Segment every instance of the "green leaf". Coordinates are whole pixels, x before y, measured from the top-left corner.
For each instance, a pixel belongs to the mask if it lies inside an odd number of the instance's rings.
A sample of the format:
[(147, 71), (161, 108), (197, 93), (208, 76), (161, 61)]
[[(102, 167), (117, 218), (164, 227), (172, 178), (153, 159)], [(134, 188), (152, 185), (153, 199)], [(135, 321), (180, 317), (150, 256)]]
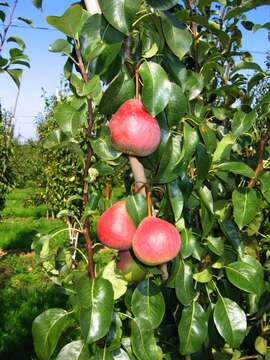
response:
[(56, 308), (52, 308), (54, 309), (49, 309), (42, 313), (37, 317), (33, 321), (32, 329), (34, 344), (35, 351), (37, 355), (40, 360), (50, 360), (53, 353), (61, 336), (70, 324), (69, 316), (68, 312), (62, 309)]
[(102, 277), (110, 282), (112, 286), (114, 295), (114, 300), (120, 299), (119, 298), (123, 295), (124, 295), (127, 289), (127, 280), (118, 272), (116, 272), (116, 267), (115, 260), (113, 260), (106, 265), (102, 273)]
[(181, 85), (183, 90), (187, 95), (187, 96), (190, 101), (193, 100), (199, 96), (203, 89), (204, 85), (204, 79), (202, 75), (202, 74), (197, 73), (190, 70), (182, 69), (184, 70), (180, 71), (179, 77), (181, 82)]
[(197, 146), (196, 151), (196, 158), (197, 172), (198, 180), (203, 180), (207, 177), (210, 167), (211, 161), (205, 146), (203, 144), (199, 143)]
[(177, 5), (180, 2), (177, 0), (147, 0), (147, 3), (152, 7), (155, 9), (165, 11), (163, 10), (167, 10)]
[(106, 161), (109, 160), (114, 160), (120, 157), (122, 153), (117, 151), (112, 147), (110, 135), (110, 131), (107, 127), (103, 127), (100, 134), (97, 138), (93, 139), (90, 140), (92, 146), (95, 153), (102, 159)]
[(242, 290), (246, 291), (250, 293), (258, 293), (263, 286), (263, 279), (261, 274), (253, 266), (248, 263), (240, 261), (237, 261), (226, 266), (226, 273), (229, 280), (233, 285)]
[(187, 99), (180, 86), (174, 83), (171, 83), (171, 90), (170, 97), (166, 110), (169, 126), (171, 127), (179, 124), (181, 119), (185, 114), (187, 111), (188, 104)]
[(183, 150), (181, 154), (180, 161), (181, 159), (181, 170), (185, 171), (188, 167), (199, 142), (199, 138), (197, 130), (191, 126), (186, 122), (185, 121), (183, 130), (184, 134), (184, 137)]
[(240, 190), (235, 189), (232, 194), (233, 210), (234, 219), (238, 226), (240, 230), (254, 219), (258, 212), (260, 208), (260, 201), (257, 196), (256, 189), (247, 189)]
[(266, 200), (270, 203), (270, 173), (269, 171), (267, 172), (265, 171), (260, 174), (259, 178), (261, 185), (261, 189), (262, 193)]
[(237, 72), (240, 70), (244, 70), (249, 69), (255, 70), (261, 72), (263, 71), (260, 66), (256, 63), (252, 62), (243, 62), (236, 64), (233, 69), (232, 73)]
[(236, 138), (230, 134), (226, 135), (225, 135), (217, 145), (216, 149), (213, 155), (212, 162), (215, 163), (220, 162), (223, 160), (227, 160), (229, 159), (232, 146), (235, 142)]
[(181, 255), (183, 258), (184, 259), (190, 256), (193, 252), (196, 240), (191, 231), (190, 229), (184, 228), (181, 232), (181, 240), (182, 244), (181, 245)]
[(68, 36), (73, 38), (77, 38), (78, 34), (79, 31), (83, 24), (83, 23), (86, 19), (86, 14), (87, 14), (83, 9), (81, 5), (75, 4), (76, 5), (71, 5), (64, 13), (62, 16), (47, 16), (46, 19), (49, 24), (54, 27)]
[(77, 294), (79, 302), (80, 314), (80, 324), (83, 335), (87, 344), (90, 344), (100, 339), (106, 335), (109, 330), (112, 319), (113, 305), (113, 289), (111, 283), (107, 280), (101, 278), (95, 279), (90, 279), (87, 275), (83, 275), (77, 280), (76, 284)]
[(131, 303), (131, 307), (132, 311), (136, 318), (142, 318), (147, 320), (151, 323), (152, 329), (157, 328), (160, 324), (163, 318), (165, 311), (165, 304), (163, 296), (161, 291), (159, 287), (150, 279), (146, 279), (139, 284), (134, 291), (132, 297)]
[(127, 211), (135, 226), (138, 227), (141, 221), (146, 217), (147, 217), (147, 204), (146, 199), (142, 194), (138, 193), (133, 195), (128, 196), (127, 200), (126, 201), (126, 207)]
[(67, 40), (61, 39), (57, 39), (53, 44), (49, 46), (49, 51), (54, 52), (59, 52), (64, 54), (68, 56), (70, 55), (72, 50), (71, 47), (71, 46)]
[(175, 287), (176, 295), (181, 304), (185, 305), (186, 306), (191, 304), (196, 295), (196, 291), (194, 290), (193, 281), (193, 271), (192, 262), (186, 262), (180, 258), (178, 267), (177, 272), (175, 278)]
[(64, 346), (59, 353), (56, 359), (57, 360), (89, 360), (89, 353), (86, 345), (83, 341), (79, 340), (75, 341), (73, 341)]
[(230, 19), (238, 16), (243, 14), (248, 11), (260, 6), (267, 5), (269, 5), (269, 0), (249, 0), (251, 1), (246, 1), (243, 6), (238, 6), (234, 7), (226, 13), (225, 20), (229, 20)]
[(134, 360), (134, 358), (132, 358), (129, 356), (127, 352), (126, 352), (121, 348), (118, 349), (113, 352), (113, 360), (132, 360), (130, 359)]
[(134, 82), (125, 72), (121, 72), (111, 83), (104, 93), (99, 105), (99, 110), (103, 113), (107, 115), (111, 115), (115, 113), (118, 108), (127, 100), (133, 98), (135, 94), (135, 89)]
[(200, 283), (207, 283), (211, 281), (212, 279), (212, 275), (208, 268), (205, 269), (200, 272), (196, 273), (193, 274), (194, 281), (195, 280)]
[(181, 60), (189, 51), (193, 41), (191, 33), (187, 30), (184, 24), (171, 15), (169, 16), (164, 15), (162, 18), (162, 27), (164, 36), (169, 47), (174, 54)]
[(106, 337), (106, 347), (109, 351), (113, 351), (119, 349), (120, 345), (121, 347), (122, 329), (122, 322), (118, 313), (113, 313), (112, 321), (109, 332), (108, 333)]
[(97, 58), (96, 64), (95, 67), (95, 73), (100, 75), (105, 73), (108, 68), (116, 58), (119, 53), (121, 52), (122, 43), (120, 42), (117, 43), (109, 44), (105, 46), (104, 50), (101, 53)]
[(123, 33), (127, 35), (130, 31), (136, 14), (139, 9), (141, 4), (141, 0), (99, 0), (99, 4), (101, 8), (102, 12), (106, 19), (114, 28)]
[(23, 17), (18, 17), (17, 19), (25, 23), (30, 26), (33, 26), (33, 21), (31, 19)]
[(219, 256), (222, 256), (224, 252), (224, 242), (222, 238), (221, 237), (217, 237), (209, 236), (207, 238), (207, 244), (209, 249), (215, 254)]
[(0, 10), (0, 19), (4, 24), (6, 17), (6, 16), (5, 12), (4, 12)]
[(20, 37), (16, 36), (10, 36), (7, 40), (7, 42), (14, 42), (19, 45), (19, 47), (23, 50), (24, 50), (26, 46), (25, 43)]
[(55, 111), (55, 118), (57, 123), (59, 127), (63, 132), (72, 134), (74, 137), (78, 131), (82, 126), (85, 119), (84, 117), (84, 113), (82, 110), (78, 110), (71, 106), (70, 104), (66, 103), (60, 103), (56, 106)]
[(237, 229), (235, 225), (232, 221), (232, 220), (228, 218), (220, 222), (221, 229), (224, 234), (229, 241), (235, 249), (239, 250), (240, 249), (241, 239), (240, 234), (237, 230)]
[(239, 110), (235, 113), (235, 114), (231, 124), (232, 130), (232, 134), (237, 137), (241, 135), (249, 130), (256, 119), (256, 115), (255, 110), (252, 111), (248, 113), (244, 113), (243, 111)]
[(161, 350), (157, 345), (156, 340), (154, 336), (154, 332), (152, 328), (152, 324), (146, 319), (142, 318), (134, 318), (131, 323), (131, 339), (132, 349), (138, 360), (160, 360), (163, 358)]
[(184, 201), (182, 192), (177, 181), (175, 179), (175, 181), (168, 183), (167, 186), (169, 199), (172, 207), (175, 219), (175, 223), (176, 222), (181, 218), (183, 207)]
[(217, 139), (215, 133), (215, 131), (211, 128), (208, 125), (206, 121), (202, 121), (199, 125), (199, 128), (200, 134), (202, 137), (205, 145), (209, 153), (213, 153), (215, 151), (217, 144)]
[(19, 89), (20, 86), (21, 80), (21, 79), (23, 71), (22, 69), (9, 69), (5, 70), (10, 76), (13, 80)]
[(33, 3), (36, 8), (41, 9), (42, 9), (42, 4), (43, 0), (32, 0)]
[(213, 204), (213, 199), (211, 191), (210, 191), (206, 185), (204, 185), (198, 189), (198, 193), (202, 201), (205, 206), (212, 214), (214, 213)]
[(242, 162), (235, 161), (232, 161), (228, 162), (223, 162), (219, 164), (215, 164), (213, 168), (213, 170), (220, 171), (232, 172), (233, 173), (242, 175), (250, 178), (254, 178), (256, 175), (255, 176), (255, 171), (246, 164)]
[(179, 166), (179, 160), (181, 152), (181, 136), (171, 136), (168, 141), (164, 150), (160, 163), (156, 177), (154, 179), (155, 182), (160, 183), (167, 183), (172, 181), (176, 179), (179, 175), (179, 171), (177, 165)]
[(140, 67), (139, 71), (143, 81), (142, 96), (142, 100), (147, 110), (154, 116), (158, 114), (165, 109), (170, 99), (171, 88), (171, 84), (166, 73), (162, 67), (158, 64), (153, 62), (144, 62)]
[(234, 348), (238, 348), (241, 344), (245, 337), (247, 329), (247, 321), (245, 313), (239, 306), (237, 303), (228, 298), (219, 297), (214, 309), (214, 322), (219, 333), (230, 346)]
[(183, 355), (189, 355), (194, 353), (198, 351), (201, 347), (207, 335), (207, 316), (201, 305), (197, 302), (193, 302), (192, 304), (187, 307), (183, 308), (181, 319), (179, 325), (178, 330), (180, 341), (180, 353)]
[(101, 92), (100, 77), (96, 75), (91, 78), (88, 82), (85, 82), (75, 74), (71, 74), (70, 80), (71, 84), (76, 90), (77, 95), (81, 97), (89, 96), (91, 93), (94, 97), (96, 96)]
[(264, 338), (260, 336), (259, 335), (256, 339), (255, 344), (255, 348), (257, 352), (263, 355), (266, 355), (268, 346), (267, 345), (267, 339)]

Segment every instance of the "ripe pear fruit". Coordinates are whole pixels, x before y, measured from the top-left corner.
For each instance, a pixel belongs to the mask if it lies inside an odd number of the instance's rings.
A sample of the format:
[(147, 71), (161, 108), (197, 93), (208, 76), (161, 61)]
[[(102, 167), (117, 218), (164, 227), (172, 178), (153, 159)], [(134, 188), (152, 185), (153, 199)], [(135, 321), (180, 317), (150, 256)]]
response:
[(117, 111), (112, 117), (109, 123), (109, 127), (111, 131), (111, 139), (113, 147), (122, 152), (136, 156), (147, 156), (154, 152), (160, 143), (160, 128), (156, 119), (146, 111), (140, 99), (129, 99), (123, 103)]
[(111, 248), (119, 250), (126, 250), (132, 247), (132, 240), (134, 235), (136, 231), (136, 228), (128, 214), (125, 206), (126, 202), (123, 200), (116, 203), (106, 210), (100, 217), (97, 224), (97, 234), (100, 241), (105, 245)]
[(134, 258), (129, 250), (125, 251), (119, 251), (119, 259), (116, 265), (116, 267), (122, 271), (127, 281), (132, 282), (138, 282), (142, 281), (145, 277), (147, 272), (146, 271), (141, 264), (138, 263)]
[(151, 216), (149, 216), (142, 221), (139, 226), (134, 236), (132, 245), (135, 256), (143, 263), (147, 265), (158, 265), (169, 261), (176, 257), (181, 247), (181, 239), (179, 234), (176, 228), (170, 223), (164, 220)]

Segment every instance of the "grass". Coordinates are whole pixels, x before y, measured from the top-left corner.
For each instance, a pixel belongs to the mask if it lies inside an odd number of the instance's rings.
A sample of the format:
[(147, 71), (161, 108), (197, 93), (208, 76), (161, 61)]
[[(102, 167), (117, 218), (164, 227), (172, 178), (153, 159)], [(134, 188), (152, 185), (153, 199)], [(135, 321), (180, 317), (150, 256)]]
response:
[[(1, 315), (0, 330), (0, 359), (15, 360), (26, 360), (35, 359), (31, 329), (33, 319), (44, 310), (51, 307), (60, 307), (65, 301), (65, 297), (50, 281), (42, 271), (36, 264), (34, 255), (31, 251), (31, 244), (38, 233), (45, 234), (51, 234), (65, 227), (64, 223), (58, 220), (48, 220), (44, 217), (46, 213), (46, 208), (44, 205), (38, 206), (25, 206), (26, 201), (34, 192), (33, 188), (14, 190), (9, 196), (7, 200), (0, 224), (0, 311)], [(65, 241), (66, 233), (63, 232), (54, 238), (55, 243)]]

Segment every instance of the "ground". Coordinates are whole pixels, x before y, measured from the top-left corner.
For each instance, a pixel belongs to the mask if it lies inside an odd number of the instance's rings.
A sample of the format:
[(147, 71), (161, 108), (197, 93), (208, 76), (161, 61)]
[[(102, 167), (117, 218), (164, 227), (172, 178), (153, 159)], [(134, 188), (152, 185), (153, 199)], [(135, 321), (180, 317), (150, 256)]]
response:
[[(52, 307), (60, 307), (63, 301), (63, 295), (59, 293), (46, 276), (36, 262), (34, 254), (31, 250), (31, 244), (34, 239), (39, 233), (44, 234), (52, 233), (65, 227), (64, 222), (57, 220), (50, 220), (46, 219), (46, 205), (35, 206), (30, 200), (36, 191), (32, 188), (25, 189), (16, 189), (9, 195), (3, 215), (0, 221), (0, 311), (1, 315), (0, 330), (0, 359), (11, 360), (24, 360), (35, 359), (33, 349), (31, 331), (32, 320), (40, 313), (47, 308)], [(61, 233), (54, 241), (64, 241), (65, 234)]]

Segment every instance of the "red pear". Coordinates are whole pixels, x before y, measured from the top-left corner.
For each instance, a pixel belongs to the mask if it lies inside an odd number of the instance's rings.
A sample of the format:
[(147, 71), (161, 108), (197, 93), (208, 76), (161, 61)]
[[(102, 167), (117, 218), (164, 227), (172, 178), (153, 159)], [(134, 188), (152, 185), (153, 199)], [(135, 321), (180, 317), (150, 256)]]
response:
[(149, 114), (144, 108), (143, 103), (138, 99), (131, 99), (124, 102), (110, 120), (109, 127), (111, 131), (111, 138), (113, 146), (118, 150), (124, 153), (137, 156), (147, 156), (154, 152), (158, 146), (160, 141), (160, 128), (156, 119)]
[(136, 231), (136, 228), (128, 214), (125, 206), (126, 202), (123, 200), (116, 203), (109, 208), (101, 215), (97, 224), (97, 234), (101, 242), (105, 245), (111, 248), (121, 250), (125, 250), (129, 249), (132, 245), (132, 240), (134, 235)]
[(116, 265), (116, 267), (122, 271), (124, 275), (125, 278), (130, 282), (134, 281), (137, 282), (141, 281), (145, 278), (146, 274), (146, 271), (141, 264), (136, 261), (130, 252), (130, 251), (126, 250), (128, 251), (119, 251), (119, 259)]
[(164, 263), (171, 260), (176, 257), (180, 249), (181, 245), (181, 241), (180, 236), (176, 228), (170, 223), (164, 220), (151, 216), (149, 216), (142, 221), (139, 226), (134, 236), (133, 241), (133, 249), (134, 253), (139, 260), (143, 263), (147, 265), (156, 265)]

